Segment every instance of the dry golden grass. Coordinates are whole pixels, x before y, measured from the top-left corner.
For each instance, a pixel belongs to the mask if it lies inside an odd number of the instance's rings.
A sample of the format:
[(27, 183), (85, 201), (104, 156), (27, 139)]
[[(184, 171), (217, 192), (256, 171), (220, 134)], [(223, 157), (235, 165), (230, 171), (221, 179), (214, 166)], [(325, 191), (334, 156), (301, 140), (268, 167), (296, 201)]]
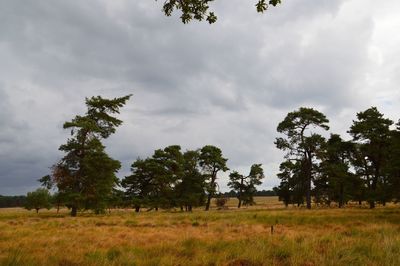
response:
[[(113, 210), (110, 215), (97, 216), (86, 212), (75, 218), (68, 217), (66, 209), (59, 214), (54, 211), (44, 211), (38, 214), (20, 209), (0, 209), (0, 265), (187, 265), (400, 265), (400, 209), (395, 206), (370, 210), (365, 208), (327, 209), (306, 210), (302, 209), (283, 209), (281, 204), (274, 198), (257, 198), (258, 205), (239, 210), (232, 208), (228, 210), (205, 212), (199, 209), (190, 214), (176, 211), (144, 212), (136, 214), (129, 210)], [(230, 200), (229, 205), (234, 206), (235, 202)], [(271, 225), (275, 227), (271, 235)]]

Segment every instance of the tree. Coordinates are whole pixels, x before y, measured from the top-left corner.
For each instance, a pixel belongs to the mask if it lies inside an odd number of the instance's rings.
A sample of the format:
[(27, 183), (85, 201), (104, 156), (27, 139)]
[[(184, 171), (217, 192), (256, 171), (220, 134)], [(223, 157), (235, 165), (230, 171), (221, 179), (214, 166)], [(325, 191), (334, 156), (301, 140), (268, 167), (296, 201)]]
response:
[[(209, 11), (209, 3), (214, 2), (214, 0), (165, 0), (163, 7), (163, 11), (165, 15), (170, 16), (176, 10), (181, 10), (181, 15), (180, 17), (183, 23), (187, 23), (194, 19), (194, 20), (201, 21), (205, 19), (211, 24), (217, 21), (217, 17), (213, 12)], [(281, 3), (281, 0), (257, 0), (256, 6), (257, 12), (262, 13), (267, 10), (269, 5), (276, 6)]]
[(47, 208), (45, 209), (50, 209), (51, 207), (51, 196), (48, 190), (44, 188), (40, 188), (32, 192), (27, 192), (26, 203), (25, 208), (29, 210), (34, 209), (36, 210), (36, 213), (38, 213), (40, 209)]
[(165, 148), (156, 150), (153, 155), (145, 160), (139, 159), (133, 163), (131, 169), (132, 175), (125, 177), (121, 184), (126, 190), (126, 194), (132, 201), (137, 213), (143, 205), (157, 210), (159, 207), (166, 208), (170, 208), (179, 205), (179, 200), (177, 197), (177, 188), (182, 183), (184, 171), (184, 156), (181, 152), (181, 147), (178, 145), (173, 145)]
[(388, 163), (385, 170), (387, 173), (389, 181), (391, 188), (391, 193), (396, 201), (400, 201), (400, 120), (396, 125), (398, 129), (391, 131), (390, 139), (390, 143), (388, 155)]
[[(364, 169), (364, 178), (368, 188), (367, 198), (371, 208), (375, 208), (375, 203), (379, 198), (379, 194), (383, 195), (388, 181), (384, 171), (387, 163), (388, 153), (388, 148), (390, 144), (390, 131), (389, 127), (394, 123), (389, 119), (384, 118), (382, 114), (378, 111), (376, 107), (372, 107), (362, 112), (357, 113), (357, 120), (354, 120), (349, 132), (352, 136), (354, 141), (358, 143), (359, 151), (358, 159), (356, 165), (360, 169)], [(386, 195), (381, 201), (386, 202), (390, 198)]]
[(241, 174), (236, 171), (232, 172), (229, 176), (230, 180), (227, 185), (237, 193), (238, 203), (238, 208), (240, 208), (242, 204), (247, 205), (254, 205), (254, 200), (253, 198), (256, 191), (256, 186), (262, 184), (261, 180), (265, 177), (261, 164), (253, 164), (250, 171), (249, 175), (245, 176)]
[(278, 196), (281, 201), (283, 201), (286, 207), (290, 204), (297, 204), (297, 206), (304, 204), (304, 196), (306, 193), (306, 179), (302, 176), (301, 167), (301, 161), (286, 160), (280, 164), (280, 171), (277, 175), (278, 178), (281, 179), (280, 185), (274, 189)]
[(109, 212), (111, 212), (111, 208), (117, 208), (126, 207), (127, 205), (127, 203), (125, 199), (125, 192), (117, 188), (113, 188), (111, 193), (108, 198), (107, 202), (107, 206), (109, 210)]
[(214, 146), (210, 145), (205, 145), (200, 151), (199, 163), (201, 167), (207, 183), (206, 187), (207, 193), (207, 199), (206, 206), (205, 210), (208, 211), (210, 207), (211, 200), (217, 190), (217, 185), (216, 181), (218, 172), (222, 171), (224, 172), (230, 169), (226, 165), (227, 159), (222, 156), (222, 151), (218, 148)]
[(63, 193), (57, 192), (53, 194), (51, 199), (52, 205), (56, 206), (57, 212), (58, 213), (59, 213), (60, 207), (65, 204), (65, 195)]
[(153, 168), (155, 167), (152, 160), (149, 158), (144, 160), (139, 158), (131, 164), (131, 170), (132, 174), (124, 178), (121, 183), (122, 187), (125, 188), (125, 193), (128, 198), (135, 209), (135, 212), (139, 212), (141, 207), (148, 205), (151, 200), (156, 194), (154, 180), (154, 173)]
[[(131, 94), (123, 97), (111, 99), (105, 99), (100, 96), (88, 98), (86, 98), (87, 113), (82, 116), (78, 115), (70, 121), (64, 123), (64, 129), (71, 129), (71, 135), (66, 144), (62, 145), (58, 148), (66, 154), (58, 163), (53, 166), (52, 171), (51, 182), (57, 186), (59, 192), (64, 195), (66, 206), (71, 207), (71, 216), (76, 216), (78, 208), (93, 209), (97, 213), (103, 212), (107, 206), (107, 199), (112, 192), (112, 188), (117, 184), (117, 178), (115, 174), (121, 167), (120, 162), (109, 157), (105, 151), (105, 147), (101, 141), (107, 138), (117, 130), (115, 129), (123, 123), (113, 115), (119, 114), (120, 108), (124, 106), (131, 96)], [(48, 181), (46, 177), (43, 181)]]
[(345, 141), (338, 134), (331, 134), (326, 146), (326, 150), (322, 153), (321, 176), (323, 181), (320, 185), (324, 185), (326, 189), (326, 197), (328, 202), (333, 201), (338, 202), (339, 208), (343, 207), (346, 202), (352, 198), (354, 179), (356, 176), (349, 172), (351, 165), (351, 158), (354, 148), (353, 142)]
[(152, 158), (155, 162), (158, 167), (154, 169), (157, 171), (154, 175), (155, 179), (154, 181), (156, 189), (157, 189), (158, 197), (153, 203), (154, 207), (157, 208), (159, 207), (168, 208), (174, 207), (178, 205), (176, 194), (176, 186), (181, 182), (183, 177), (184, 160), (180, 145), (172, 145), (162, 149), (156, 150)]
[(184, 207), (186, 211), (192, 211), (192, 208), (196, 206), (202, 206), (205, 202), (205, 182), (204, 177), (201, 173), (199, 163), (199, 158), (200, 156), (199, 151), (188, 150), (183, 155), (183, 173), (181, 181), (177, 184), (176, 189), (176, 195), (178, 203), (183, 210)]
[(330, 121), (320, 112), (311, 108), (301, 107), (299, 110), (288, 113), (284, 120), (278, 125), (277, 130), (280, 133), (286, 135), (286, 138), (277, 138), (275, 142), (277, 148), (287, 152), (285, 158), (289, 160), (297, 161), (301, 170), (300, 177), (304, 178), (306, 186), (305, 190), (307, 207), (309, 210), (311, 207), (311, 192), (313, 177), (313, 170), (317, 153), (319, 152), (324, 144), (325, 140), (321, 135), (314, 133), (307, 133), (307, 131), (310, 127), (328, 130), (329, 128), (327, 124)]

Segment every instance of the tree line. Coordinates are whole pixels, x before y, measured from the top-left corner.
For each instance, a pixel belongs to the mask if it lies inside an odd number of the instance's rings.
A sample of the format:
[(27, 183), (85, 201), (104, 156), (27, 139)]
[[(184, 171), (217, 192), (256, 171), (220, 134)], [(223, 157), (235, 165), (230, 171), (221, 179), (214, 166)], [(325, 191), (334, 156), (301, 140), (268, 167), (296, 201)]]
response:
[(289, 113), (277, 127), (277, 131), (285, 136), (276, 139), (275, 144), (277, 148), (286, 152), (285, 159), (281, 164), (278, 176), (281, 180), (280, 186), (274, 189), (286, 205), (291, 204), (301, 205), (305, 203), (310, 210), (313, 199), (316, 203), (329, 205), (335, 201), (340, 208), (350, 201), (356, 201), (360, 204), (364, 201), (368, 202), (370, 208), (375, 208), (376, 203), (385, 204), (392, 201), (397, 202), (400, 198), (400, 122), (393, 128), (394, 122), (386, 118), (375, 106), (358, 113), (348, 132), (352, 139), (347, 141), (337, 134), (331, 134), (327, 140), (316, 131), (325, 131), (329, 129), (328, 120), (324, 114), (311, 108), (303, 108)]
[[(128, 95), (120, 98), (106, 99), (99, 96), (86, 99), (87, 112), (64, 123), (64, 128), (70, 131), (71, 137), (59, 148), (65, 156), (52, 167), (51, 174), (43, 177), (39, 180), (46, 189), (57, 189), (52, 201), (58, 206), (64, 205), (71, 209), (71, 215), (76, 217), (78, 210), (92, 210), (96, 213), (103, 213), (107, 208), (126, 206), (132, 207), (138, 212), (143, 208), (150, 210), (177, 208), (190, 211), (195, 207), (204, 206), (205, 210), (210, 210), (211, 199), (218, 196), (223, 197), (218, 185), (218, 175), (229, 170), (227, 160), (218, 147), (210, 145), (194, 150), (183, 151), (179, 145), (173, 145), (154, 151), (153, 155), (147, 158), (138, 158), (131, 164), (131, 174), (120, 180), (115, 176), (121, 166), (120, 162), (110, 157), (106, 152), (102, 141), (110, 136), (122, 122), (116, 116), (132, 95)], [(372, 209), (376, 203), (384, 204), (400, 199), (400, 123), (393, 129), (394, 122), (386, 118), (374, 106), (358, 114), (348, 132), (353, 139), (345, 141), (337, 134), (331, 134), (327, 140), (321, 132), (329, 130), (329, 121), (324, 114), (312, 108), (303, 107), (287, 114), (276, 130), (283, 135), (275, 140), (276, 147), (285, 152), (284, 160), (281, 164), (278, 177), (282, 182), (273, 190), (285, 204), (306, 205), (309, 209), (313, 203), (329, 205), (335, 201), (340, 208), (350, 201), (368, 202)], [(228, 185), (238, 199), (238, 207), (254, 204), (254, 197), (257, 193), (256, 187), (261, 184), (264, 174), (261, 164), (253, 164), (245, 175), (236, 171), (230, 172)]]
[[(71, 216), (76, 216), (79, 210), (92, 210), (96, 213), (103, 213), (107, 208), (114, 207), (128, 206), (133, 207), (138, 213), (143, 206), (148, 210), (179, 208), (190, 212), (194, 207), (205, 206), (205, 210), (209, 210), (212, 198), (221, 195), (217, 181), (219, 173), (228, 171), (227, 160), (218, 147), (207, 145), (199, 149), (182, 151), (180, 145), (173, 145), (160, 149), (155, 150), (153, 155), (145, 159), (139, 158), (131, 164), (131, 175), (127, 176), (120, 181), (116, 175), (121, 166), (120, 162), (110, 157), (106, 152), (102, 141), (112, 135), (122, 123), (116, 116), (132, 95), (128, 95), (123, 97), (111, 99), (106, 99), (101, 96), (86, 98), (87, 112), (83, 115), (77, 115), (70, 121), (65, 122), (63, 127), (70, 131), (70, 138), (58, 149), (64, 153), (64, 157), (52, 166), (50, 174), (38, 179), (45, 188), (27, 194), (27, 209), (34, 209), (47, 208), (51, 198), (57, 206), (64, 205), (71, 209)], [(260, 164), (254, 164), (246, 175), (234, 171), (229, 174), (230, 179), (228, 186), (235, 192), (239, 201), (238, 207), (254, 204), (254, 196), (257, 191), (256, 188), (264, 177), (264, 172)], [(56, 194), (52, 198), (47, 192), (51, 189), (56, 189)]]
[(23, 195), (19, 196), (8, 196), (0, 195), (0, 208), (13, 207), (21, 207), (25, 206), (26, 200), (26, 196)]

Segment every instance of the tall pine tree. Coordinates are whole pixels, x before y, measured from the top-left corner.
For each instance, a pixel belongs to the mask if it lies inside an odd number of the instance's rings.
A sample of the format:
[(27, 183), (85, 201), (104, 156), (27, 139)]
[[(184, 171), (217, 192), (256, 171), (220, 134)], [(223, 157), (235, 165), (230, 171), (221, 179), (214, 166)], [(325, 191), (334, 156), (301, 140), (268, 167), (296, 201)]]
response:
[(102, 140), (107, 138), (117, 130), (115, 129), (123, 123), (113, 115), (119, 114), (120, 108), (124, 106), (131, 96), (131, 94), (123, 97), (111, 99), (105, 99), (100, 96), (88, 98), (86, 98), (87, 113), (84, 116), (78, 115), (70, 121), (64, 123), (64, 129), (71, 130), (71, 135), (66, 144), (62, 145), (58, 148), (66, 154), (52, 169), (52, 181), (65, 198), (66, 205), (71, 208), (71, 216), (76, 216), (79, 208), (91, 209), (98, 213), (103, 212), (107, 204), (107, 200), (110, 196), (113, 188), (117, 183), (117, 178), (115, 175), (121, 166), (120, 162), (109, 157), (105, 150)]

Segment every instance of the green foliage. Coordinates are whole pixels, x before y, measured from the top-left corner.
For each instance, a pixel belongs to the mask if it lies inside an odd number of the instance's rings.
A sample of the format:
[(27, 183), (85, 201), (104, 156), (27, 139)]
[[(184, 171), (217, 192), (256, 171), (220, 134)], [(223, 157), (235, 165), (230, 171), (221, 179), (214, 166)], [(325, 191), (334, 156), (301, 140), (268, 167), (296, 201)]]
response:
[(21, 207), (25, 206), (26, 198), (26, 196), (25, 195), (21, 196), (6, 196), (0, 195), (0, 208), (19, 207)]
[(144, 159), (138, 159), (132, 164), (131, 168), (132, 174), (125, 177), (120, 184), (125, 188), (127, 197), (137, 212), (143, 207), (147, 207), (152, 209), (180, 207), (183, 210), (191, 211), (193, 207), (204, 205), (207, 191), (207, 200), (208, 204), (217, 189), (217, 185), (216, 181), (218, 172), (227, 170), (226, 163), (227, 159), (223, 158), (221, 150), (213, 146), (206, 146), (200, 150), (188, 150), (182, 154), (180, 145), (173, 145), (165, 148), (156, 150), (151, 157)]
[(351, 162), (352, 155), (354, 151), (354, 146), (352, 142), (348, 141), (343, 141), (339, 135), (333, 133), (327, 143), (326, 148), (320, 156), (322, 160), (320, 167), (320, 174), (315, 183), (315, 190), (318, 198), (330, 204), (331, 200), (339, 203), (339, 207), (342, 207), (348, 200), (353, 199), (352, 194), (354, 190), (360, 190), (360, 187), (356, 186), (358, 177), (350, 172)]
[(226, 165), (227, 159), (223, 157), (222, 152), (219, 148), (211, 145), (205, 145), (200, 151), (199, 164), (202, 169), (203, 174), (207, 183), (206, 185), (207, 195), (206, 210), (209, 210), (210, 206), (211, 200), (217, 190), (217, 185), (216, 181), (218, 172), (222, 171), (223, 172), (230, 170)]
[(392, 195), (396, 201), (400, 201), (400, 120), (397, 125), (397, 129), (392, 131), (390, 137), (390, 143), (388, 153), (388, 163), (386, 164), (385, 171), (388, 176), (388, 181)]
[(183, 174), (180, 183), (177, 184), (176, 189), (177, 204), (185, 208), (186, 210), (191, 211), (193, 207), (202, 206), (205, 202), (205, 181), (204, 176), (200, 173), (199, 158), (200, 156), (199, 151), (192, 151), (188, 150), (183, 155)]
[(280, 171), (277, 176), (281, 181), (280, 185), (274, 189), (282, 202), (283, 201), (286, 206), (290, 204), (297, 204), (298, 206), (304, 204), (304, 196), (306, 192), (306, 185), (307, 187), (306, 179), (302, 176), (301, 165), (301, 161), (292, 161), (288, 160), (281, 163), (280, 167)]
[(357, 151), (354, 162), (358, 175), (363, 178), (368, 189), (367, 198), (371, 208), (374, 208), (377, 200), (385, 202), (391, 198), (391, 196), (385, 193), (389, 191), (387, 186), (388, 182), (387, 177), (384, 171), (388, 161), (388, 153), (390, 145), (390, 127), (394, 122), (389, 119), (384, 118), (382, 114), (378, 111), (376, 107), (372, 107), (362, 112), (357, 113), (357, 120), (354, 121), (349, 131), (357, 145)]
[(98, 213), (104, 212), (104, 210), (107, 206), (107, 200), (110, 196), (112, 192), (112, 188), (116, 185), (118, 180), (115, 174), (121, 167), (120, 162), (109, 157), (105, 151), (105, 146), (100, 142), (115, 132), (117, 127), (123, 122), (112, 115), (119, 114), (119, 109), (124, 106), (131, 96), (131, 94), (123, 97), (111, 99), (105, 99), (99, 96), (86, 99), (87, 113), (83, 116), (77, 115), (73, 120), (64, 123), (64, 129), (71, 129), (71, 135), (66, 144), (60, 146), (60, 150), (67, 154), (53, 167), (52, 176), (50, 182), (47, 177), (41, 178), (42, 184), (49, 184), (54, 183), (57, 187), (59, 192), (63, 194), (66, 205), (72, 209), (71, 214), (74, 217), (78, 208), (91, 209)]
[(51, 196), (48, 190), (44, 188), (40, 188), (32, 192), (27, 192), (26, 203), (25, 208), (29, 210), (35, 209), (38, 214), (39, 210), (44, 208), (49, 209), (51, 208)]
[(263, 182), (261, 180), (265, 177), (261, 164), (252, 164), (250, 172), (248, 176), (241, 175), (236, 171), (232, 172), (229, 176), (230, 180), (227, 185), (237, 193), (237, 197), (239, 201), (238, 208), (240, 208), (242, 204), (247, 205), (251, 205), (255, 204), (253, 197), (257, 191), (255, 187)]
[(182, 181), (184, 170), (184, 163), (185, 161), (179, 145), (172, 145), (174, 146), (169, 146), (164, 149), (159, 149), (155, 151), (152, 157), (143, 160), (139, 159), (134, 162), (131, 167), (132, 175), (128, 176), (123, 179), (121, 184), (126, 190), (126, 194), (132, 200), (132, 204), (138, 212), (141, 206), (145, 206), (158, 209), (158, 207), (169, 208), (173, 207), (177, 205), (176, 192), (176, 188)]
[[(305, 185), (304, 189), (302, 188), (301, 194), (306, 197), (307, 208), (311, 208), (311, 193), (312, 181), (316, 178), (313, 173), (318, 165), (316, 161), (318, 154), (322, 151), (325, 144), (325, 140), (321, 135), (307, 131), (311, 128), (320, 128), (326, 130), (330, 129), (327, 124), (330, 121), (320, 112), (311, 108), (301, 107), (299, 110), (288, 113), (284, 120), (280, 122), (277, 128), (278, 132), (287, 136), (284, 138), (277, 138), (275, 142), (277, 148), (286, 151), (285, 159), (289, 161), (296, 161), (291, 166), (290, 172), (285, 172), (278, 176), (288, 180), (294, 177), (299, 180), (298, 184)], [(289, 183), (286, 181), (287, 184), (282, 187), (283, 191), (290, 191)], [(296, 171), (296, 175), (287, 175), (294, 170)], [(297, 169), (293, 169), (295, 166)]]
[[(180, 10), (181, 14), (180, 18), (184, 24), (188, 23), (192, 20), (203, 21), (204, 19), (211, 24), (217, 22), (217, 17), (213, 12), (209, 10), (209, 4), (216, 0), (165, 0), (163, 7), (163, 11), (166, 16), (171, 16), (175, 10)], [(256, 4), (256, 8), (257, 12), (262, 13), (267, 10), (269, 5), (276, 6), (281, 3), (281, 0), (258, 0)]]

